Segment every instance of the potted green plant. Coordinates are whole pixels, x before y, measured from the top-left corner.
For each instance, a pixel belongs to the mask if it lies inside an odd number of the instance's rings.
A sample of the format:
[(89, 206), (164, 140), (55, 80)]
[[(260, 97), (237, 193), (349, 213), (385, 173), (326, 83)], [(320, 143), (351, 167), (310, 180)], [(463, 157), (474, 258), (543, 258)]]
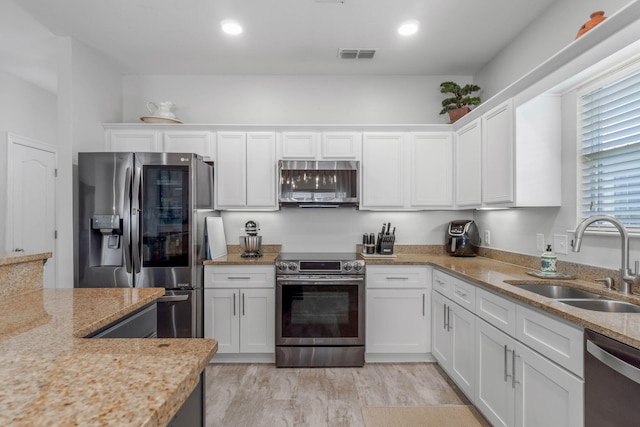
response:
[(461, 87), (460, 85), (454, 82), (448, 81), (440, 84), (441, 93), (449, 93), (453, 95), (443, 100), (442, 101), (442, 109), (439, 114), (449, 113), (450, 120), (451, 124), (458, 120), (466, 114), (471, 111), (469, 106), (474, 105), (478, 105), (481, 99), (477, 96), (470, 96), (471, 94), (480, 90), (480, 87), (474, 84), (467, 84)]

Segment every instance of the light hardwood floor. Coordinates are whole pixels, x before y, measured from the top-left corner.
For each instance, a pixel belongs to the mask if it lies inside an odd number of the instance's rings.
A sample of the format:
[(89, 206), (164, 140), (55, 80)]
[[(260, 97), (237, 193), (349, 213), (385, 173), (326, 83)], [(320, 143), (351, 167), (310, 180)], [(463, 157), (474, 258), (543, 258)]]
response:
[(361, 411), (362, 406), (420, 406), (450, 404), (470, 404), (463, 395), (448, 380), (437, 365), (432, 363), (380, 364), (370, 363), (361, 368), (280, 368), (267, 364), (209, 364), (206, 373), (207, 426), (225, 427), (265, 426), (364, 427)]

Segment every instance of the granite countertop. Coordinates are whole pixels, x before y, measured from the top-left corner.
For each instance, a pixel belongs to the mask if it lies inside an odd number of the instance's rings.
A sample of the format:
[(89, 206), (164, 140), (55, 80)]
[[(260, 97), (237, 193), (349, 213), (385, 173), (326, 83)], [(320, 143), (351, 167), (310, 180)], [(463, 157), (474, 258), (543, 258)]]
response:
[(242, 251), (239, 245), (227, 245), (227, 255), (211, 260), (204, 260), (202, 265), (274, 265), (276, 258), (280, 255), (281, 245), (270, 244), (272, 245), (263, 245), (261, 249), (262, 256), (258, 257), (242, 257)]
[(512, 285), (519, 283), (540, 283), (567, 284), (571, 286), (596, 292), (614, 299), (625, 300), (640, 305), (640, 297), (636, 295), (624, 296), (615, 291), (605, 290), (601, 284), (580, 280), (561, 280), (541, 279), (525, 274), (533, 269), (482, 257), (453, 257), (443, 254), (415, 253), (399, 253), (393, 258), (366, 258), (366, 265), (433, 265), (451, 274), (543, 310), (564, 319), (606, 335), (640, 349), (640, 313), (607, 313), (576, 308), (563, 303), (519, 288)]
[(0, 251), (0, 265), (7, 265), (16, 264), (34, 261), (42, 260), (46, 261), (46, 259), (51, 258), (52, 254), (51, 252), (39, 253), (12, 252)]
[(85, 339), (86, 335), (155, 300), (164, 294), (164, 289), (158, 288), (141, 289), (44, 289), (4, 298), (0, 301), (0, 384), (0, 425), (32, 426), (37, 425), (59, 426), (80, 425), (147, 426), (163, 426), (168, 423), (198, 383), (200, 374), (217, 350), (217, 341), (209, 339)]

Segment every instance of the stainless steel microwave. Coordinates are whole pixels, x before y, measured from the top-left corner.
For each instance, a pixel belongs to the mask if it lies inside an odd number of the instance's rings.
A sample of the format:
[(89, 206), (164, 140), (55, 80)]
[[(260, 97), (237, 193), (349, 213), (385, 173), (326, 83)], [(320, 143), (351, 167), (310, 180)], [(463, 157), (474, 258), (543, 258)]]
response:
[(310, 208), (315, 207), (319, 208), (334, 207), (359, 207), (359, 161), (318, 161), (296, 160), (280, 160), (279, 165), (279, 202), (281, 207), (299, 207)]

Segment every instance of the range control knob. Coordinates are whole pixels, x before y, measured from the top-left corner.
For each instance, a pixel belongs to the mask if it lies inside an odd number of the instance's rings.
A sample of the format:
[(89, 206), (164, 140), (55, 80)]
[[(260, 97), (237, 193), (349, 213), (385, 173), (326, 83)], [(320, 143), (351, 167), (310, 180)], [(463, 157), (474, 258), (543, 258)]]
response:
[(354, 270), (357, 271), (361, 271), (363, 269), (363, 265), (361, 263), (357, 262), (355, 263), (354, 264)]
[(353, 267), (351, 263), (348, 262), (343, 265), (343, 270), (349, 272), (347, 271), (351, 271)]
[(285, 271), (287, 268), (287, 264), (284, 262), (280, 261), (279, 263), (278, 261), (276, 268), (277, 266), (278, 271)]
[(296, 271), (298, 267), (297, 263), (293, 262), (290, 262), (288, 265), (289, 270), (294, 271)]

